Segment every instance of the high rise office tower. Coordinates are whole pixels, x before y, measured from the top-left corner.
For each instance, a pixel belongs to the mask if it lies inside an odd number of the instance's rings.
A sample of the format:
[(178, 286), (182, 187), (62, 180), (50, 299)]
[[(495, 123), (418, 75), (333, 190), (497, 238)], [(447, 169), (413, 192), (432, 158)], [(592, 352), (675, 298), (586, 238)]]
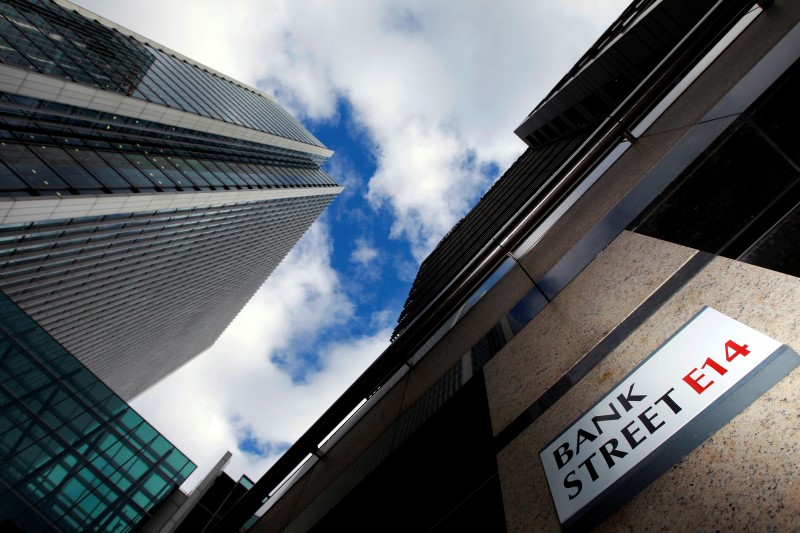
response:
[(332, 154), (269, 96), (244, 85), (65, 1), (1, 0), (0, 5), (0, 289), (119, 394), (128, 400), (210, 346), (320, 213), (341, 190), (319, 167)]

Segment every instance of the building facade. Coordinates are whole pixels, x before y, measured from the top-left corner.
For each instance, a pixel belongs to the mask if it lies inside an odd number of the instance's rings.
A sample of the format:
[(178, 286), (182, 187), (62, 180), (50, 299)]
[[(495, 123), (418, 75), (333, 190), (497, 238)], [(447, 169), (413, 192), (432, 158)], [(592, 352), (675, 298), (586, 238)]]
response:
[(195, 469), (195, 465), (9, 299), (0, 293), (0, 461), (0, 530), (11, 532), (42, 532), (133, 531), (146, 521)]
[(0, 8), (0, 289), (126, 400), (132, 398), (210, 346), (341, 188), (319, 167), (332, 154), (270, 97), (65, 1), (2, 0)]
[[(637, 486), (626, 485), (606, 504), (575, 522), (560, 521), (539, 453), (707, 306), (798, 350), (799, 277), (797, 228), (800, 217), (800, 158), (794, 133), (800, 77), (800, 4), (789, 0), (756, 3), (745, 1), (636, 0), (516, 130), (529, 148), (423, 263), (389, 348), (252, 488), (218, 530), (237, 530), (256, 512), (262, 516), (249, 531), (455, 531), (557, 531), (566, 528), (603, 530), (793, 530), (798, 528), (797, 460), (800, 372), (789, 369), (723, 423), (705, 432), (697, 445)], [(660, 427), (652, 411), (644, 410), (625, 436), (577, 474), (587, 485)], [(699, 389), (723, 378), (726, 367), (692, 374)], [(620, 406), (640, 401), (632, 388)], [(598, 437), (584, 434), (570, 450)]]

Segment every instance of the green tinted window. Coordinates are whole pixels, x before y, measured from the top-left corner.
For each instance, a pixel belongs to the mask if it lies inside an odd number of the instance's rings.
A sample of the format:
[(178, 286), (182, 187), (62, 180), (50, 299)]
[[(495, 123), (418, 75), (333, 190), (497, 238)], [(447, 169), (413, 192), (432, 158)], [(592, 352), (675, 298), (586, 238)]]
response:
[[(52, 531), (42, 517), (66, 532), (80, 532), (99, 528), (106, 531), (131, 531), (145, 516), (144, 510), (154, 508), (194, 470), (195, 466), (75, 359), (49, 337), (0, 292), (0, 318), (5, 326), (0, 331), (0, 365), (4, 388), (0, 394), (0, 485), (0, 522), (25, 531)], [(5, 506), (8, 494), (15, 494), (13, 503)]]

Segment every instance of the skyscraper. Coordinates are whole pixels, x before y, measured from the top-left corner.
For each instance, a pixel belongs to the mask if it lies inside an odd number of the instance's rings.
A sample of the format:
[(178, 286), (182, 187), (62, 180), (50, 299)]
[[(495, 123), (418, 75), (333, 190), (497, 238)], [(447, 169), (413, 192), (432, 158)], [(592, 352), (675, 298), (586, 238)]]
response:
[(242, 84), (65, 1), (3, 0), (0, 4), (0, 289), (125, 399), (130, 399), (210, 346), (340, 189), (319, 167), (332, 154), (269, 96)]

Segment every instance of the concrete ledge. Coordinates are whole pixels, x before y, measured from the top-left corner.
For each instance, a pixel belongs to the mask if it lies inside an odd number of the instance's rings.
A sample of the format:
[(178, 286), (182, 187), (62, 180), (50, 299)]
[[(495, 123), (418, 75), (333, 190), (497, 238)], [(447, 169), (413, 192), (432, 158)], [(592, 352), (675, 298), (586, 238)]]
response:
[(625, 231), (603, 252), (485, 366), (485, 377), (494, 434), (498, 434), (517, 416), (541, 396), (574, 365), (655, 291), (695, 254), (695, 250)]

